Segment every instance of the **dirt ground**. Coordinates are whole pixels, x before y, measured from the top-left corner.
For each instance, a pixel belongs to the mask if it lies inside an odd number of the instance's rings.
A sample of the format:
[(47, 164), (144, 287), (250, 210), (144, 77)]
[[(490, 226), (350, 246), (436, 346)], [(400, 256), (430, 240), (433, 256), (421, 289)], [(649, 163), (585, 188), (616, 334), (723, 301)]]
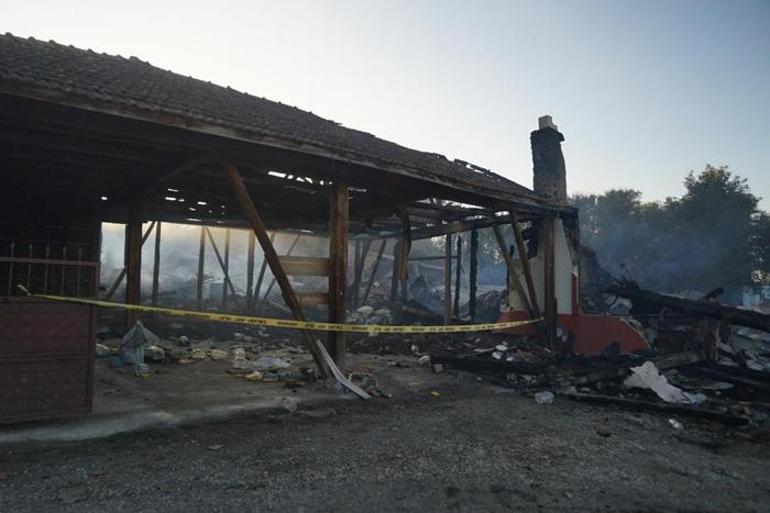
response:
[(386, 511), (460, 512), (521, 511), (767, 512), (770, 501), (770, 448), (767, 443), (744, 440), (733, 431), (682, 419), (684, 430), (674, 430), (666, 417), (575, 403), (558, 396), (553, 404), (538, 405), (533, 399), (458, 375), (454, 382), (444, 385), (437, 397), (422, 389), (396, 399), (336, 402), (333, 410), (328, 408), (243, 418), (222, 423), (127, 435), (100, 441), (23, 447), (0, 451), (0, 511), (16, 512), (223, 511), (337, 512)]

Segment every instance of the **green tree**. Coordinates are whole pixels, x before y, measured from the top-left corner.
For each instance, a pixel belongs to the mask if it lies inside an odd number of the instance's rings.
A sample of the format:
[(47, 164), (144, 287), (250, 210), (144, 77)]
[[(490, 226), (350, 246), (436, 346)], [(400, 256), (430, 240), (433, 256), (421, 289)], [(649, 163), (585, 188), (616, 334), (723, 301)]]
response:
[(600, 195), (581, 195), (573, 198), (573, 203), (579, 210), (581, 218), (581, 236), (584, 243), (595, 249), (603, 266), (617, 276), (624, 275), (639, 282), (644, 287), (665, 291), (690, 290), (707, 291), (720, 286), (734, 290), (741, 286), (767, 280), (770, 273), (770, 218), (757, 209), (759, 199), (753, 195), (745, 179), (731, 173), (726, 166), (715, 167), (708, 164), (700, 174), (690, 172), (684, 180), (685, 192), (681, 198), (669, 198), (663, 202), (642, 203), (639, 191), (627, 189), (612, 190)]

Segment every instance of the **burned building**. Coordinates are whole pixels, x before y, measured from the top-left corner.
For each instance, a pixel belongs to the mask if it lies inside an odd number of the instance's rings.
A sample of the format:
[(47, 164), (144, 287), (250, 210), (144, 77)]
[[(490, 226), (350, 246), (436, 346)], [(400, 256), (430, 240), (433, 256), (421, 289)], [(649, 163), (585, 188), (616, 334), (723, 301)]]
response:
[[(87, 412), (91, 406), (96, 308), (23, 296), (17, 284), (32, 293), (85, 298), (99, 298), (101, 222), (125, 223), (125, 302), (140, 303), (142, 245), (151, 232), (142, 233), (142, 223), (153, 222), (156, 245), (162, 244), (160, 223), (200, 224), (202, 245), (209, 226), (250, 229), (250, 258), (258, 243), (293, 318), (304, 319), (303, 306), (326, 306), (330, 322), (345, 323), (351, 273), (360, 285), (360, 273), (350, 261), (348, 245), (390, 239), (398, 242), (393, 261), (393, 294), (405, 297), (410, 244), (415, 240), (446, 237), (445, 323), (452, 323), (452, 234), (493, 227), (505, 256), (511, 294), (503, 318), (544, 319), (527, 329), (551, 346), (580, 318), (577, 213), (565, 203), (566, 185), (560, 133), (548, 118), (532, 136), (535, 176), (535, 191), (473, 164), (407, 148), (287, 105), (157, 68), (135, 57), (125, 58), (7, 34), (0, 37), (0, 172), (2, 176), (0, 230), (0, 381), (0, 419), (7, 421)], [(277, 255), (269, 230), (328, 236), (328, 255), (307, 257)], [(345, 334), (331, 331), (322, 348), (307, 330), (304, 339), (323, 375), (345, 365)], [(328, 278), (328, 291), (304, 294), (291, 286), (289, 275)], [(515, 251), (511, 252), (498, 227), (512, 225)], [(257, 273), (249, 269), (248, 299), (255, 294), (251, 283)], [(238, 313), (249, 315), (253, 304), (249, 299)], [(471, 321), (476, 288), (471, 278)], [(216, 257), (225, 269), (226, 261), (216, 248)], [(201, 297), (202, 281), (199, 273), (196, 293)], [(128, 311), (129, 325), (138, 316)]]

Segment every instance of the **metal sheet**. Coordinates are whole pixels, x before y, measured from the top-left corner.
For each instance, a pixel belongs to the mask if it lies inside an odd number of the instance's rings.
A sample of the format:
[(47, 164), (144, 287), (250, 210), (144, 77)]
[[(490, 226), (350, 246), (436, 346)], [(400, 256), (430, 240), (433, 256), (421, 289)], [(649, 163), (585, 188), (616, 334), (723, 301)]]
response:
[(72, 304), (59, 304), (28, 298), (0, 298), (0, 423), (4, 423), (35, 419), (44, 419), (88, 413), (91, 409), (93, 392), (93, 364), (95, 325), (95, 310), (91, 307)]

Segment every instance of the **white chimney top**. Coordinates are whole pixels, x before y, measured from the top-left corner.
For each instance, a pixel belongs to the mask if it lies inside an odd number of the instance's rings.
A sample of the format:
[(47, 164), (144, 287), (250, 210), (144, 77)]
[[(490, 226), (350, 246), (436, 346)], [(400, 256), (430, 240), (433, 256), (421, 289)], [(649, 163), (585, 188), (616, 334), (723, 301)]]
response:
[(538, 118), (539, 129), (547, 128), (551, 128), (558, 131), (558, 126), (553, 123), (552, 116), (548, 115), (545, 115)]

